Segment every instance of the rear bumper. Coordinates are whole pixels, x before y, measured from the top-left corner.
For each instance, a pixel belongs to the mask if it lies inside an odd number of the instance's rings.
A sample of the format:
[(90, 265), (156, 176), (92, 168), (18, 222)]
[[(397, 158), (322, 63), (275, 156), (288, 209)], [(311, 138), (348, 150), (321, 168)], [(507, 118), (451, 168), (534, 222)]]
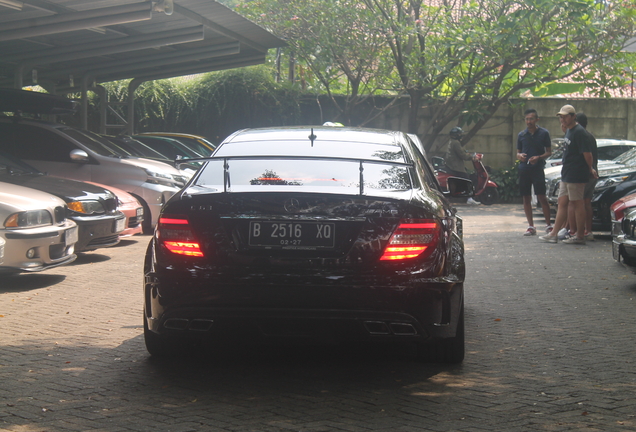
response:
[(145, 314), (149, 330), (161, 334), (197, 338), (211, 338), (243, 340), (247, 338), (258, 339), (305, 338), (332, 341), (361, 340), (391, 340), (412, 341), (455, 336), (463, 298), (463, 284), (434, 280), (399, 286), (330, 284), (328, 280), (323, 285), (259, 283), (255, 281), (243, 284), (216, 284), (213, 277), (201, 283), (190, 283), (149, 272), (145, 280)]

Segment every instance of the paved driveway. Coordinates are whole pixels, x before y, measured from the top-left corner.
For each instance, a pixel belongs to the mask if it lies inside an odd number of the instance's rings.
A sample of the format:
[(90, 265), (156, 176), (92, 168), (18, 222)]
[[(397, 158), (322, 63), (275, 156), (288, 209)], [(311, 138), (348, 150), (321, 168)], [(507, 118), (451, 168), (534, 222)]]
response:
[(141, 322), (143, 252), (149, 237), (138, 237), (122, 246), (85, 254), (75, 264), (46, 272), (0, 278), (0, 430), (33, 432), (80, 431), (557, 431), (636, 431), (636, 312), (636, 276), (612, 261), (609, 237), (583, 246), (544, 244), (521, 235), (526, 228), (521, 205), (498, 205), (460, 208), (464, 216), (468, 272), (466, 287), (467, 356), (463, 365), (454, 367), (416, 363), (409, 348), (394, 352), (376, 348), (244, 348), (207, 353), (201, 358), (166, 361), (151, 360), (144, 349)]

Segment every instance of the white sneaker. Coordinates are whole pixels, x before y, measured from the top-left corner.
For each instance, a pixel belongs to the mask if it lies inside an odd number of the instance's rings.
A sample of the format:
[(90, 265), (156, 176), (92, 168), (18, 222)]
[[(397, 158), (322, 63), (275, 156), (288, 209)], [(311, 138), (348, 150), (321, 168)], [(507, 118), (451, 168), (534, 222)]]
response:
[(525, 236), (529, 236), (536, 235), (536, 231), (535, 227), (529, 226), (526, 231), (523, 235)]
[(558, 232), (557, 236), (559, 240), (563, 240), (569, 237), (569, 232), (567, 228), (563, 228)]
[(474, 205), (480, 205), (481, 203), (475, 200), (471, 197), (469, 199), (468, 197), (467, 204)]

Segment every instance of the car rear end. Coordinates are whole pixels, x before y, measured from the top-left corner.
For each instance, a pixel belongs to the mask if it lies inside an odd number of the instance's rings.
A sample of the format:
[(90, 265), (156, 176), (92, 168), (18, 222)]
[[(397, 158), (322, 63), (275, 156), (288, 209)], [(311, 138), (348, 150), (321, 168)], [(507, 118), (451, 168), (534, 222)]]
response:
[[(442, 194), (431, 190), (418, 173), (410, 150), (393, 143), (312, 142), (292, 136), (289, 143), (266, 138), (260, 144), (235, 142), (219, 149), (216, 156), (205, 165), (191, 184), (165, 205), (146, 260), (145, 307), (147, 341), (158, 336), (268, 339), (308, 338), (329, 341), (364, 340), (416, 342), (454, 337), (463, 321), (463, 245), (458, 229), (458, 219), (446, 206)], [(325, 130), (314, 132), (319, 137), (329, 136)]]

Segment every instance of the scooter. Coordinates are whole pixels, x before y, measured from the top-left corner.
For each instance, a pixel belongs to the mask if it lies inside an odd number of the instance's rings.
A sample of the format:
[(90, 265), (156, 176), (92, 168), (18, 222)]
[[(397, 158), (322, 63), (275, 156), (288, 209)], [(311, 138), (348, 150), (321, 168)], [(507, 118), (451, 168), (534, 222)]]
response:
[[(497, 203), (499, 199), (498, 187), (496, 183), (490, 179), (488, 172), (482, 162), (483, 154), (476, 154), (477, 158), (473, 159), (473, 165), (475, 169), (475, 173), (471, 175), (471, 179), (475, 185), (474, 199), (485, 205), (489, 205)], [(453, 176), (446, 171), (446, 166), (442, 157), (433, 157), (433, 163), (436, 177), (443, 189), (447, 189), (447, 178)]]

